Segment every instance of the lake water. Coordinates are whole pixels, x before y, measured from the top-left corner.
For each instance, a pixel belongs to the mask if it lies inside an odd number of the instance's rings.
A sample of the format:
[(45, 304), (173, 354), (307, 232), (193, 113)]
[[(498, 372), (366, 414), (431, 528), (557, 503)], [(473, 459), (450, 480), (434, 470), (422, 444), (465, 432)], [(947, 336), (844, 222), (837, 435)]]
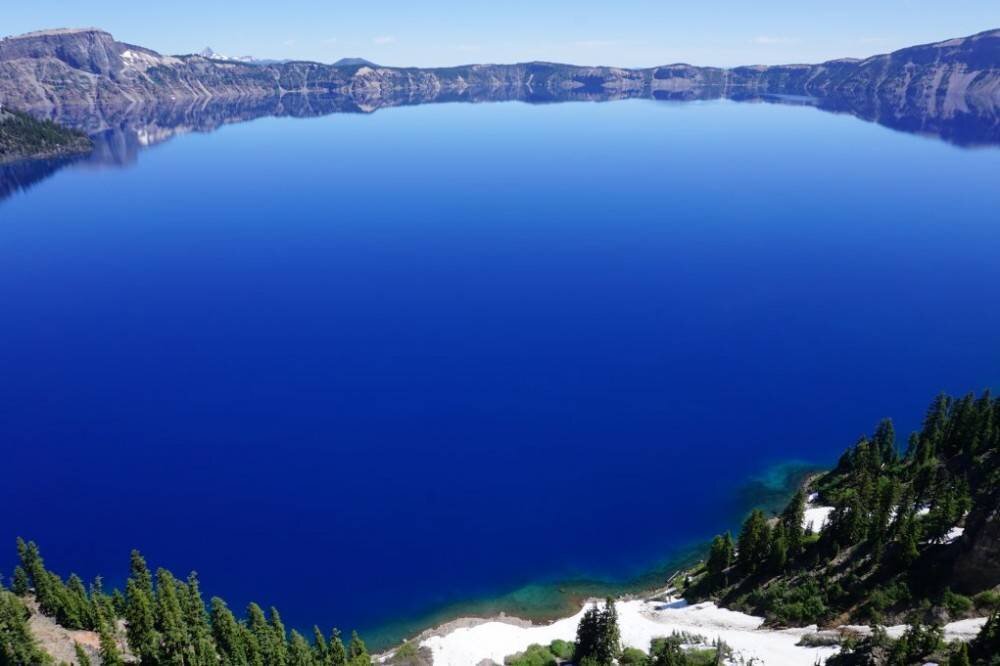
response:
[(662, 563), (678, 550), (735, 525), (747, 507), (745, 484), (792, 460), (825, 465), (884, 416), (894, 416), (905, 438), (934, 394), (1000, 387), (1000, 149), (970, 149), (803, 106), (709, 101), (683, 103), (635, 100), (600, 104), (437, 104), (307, 119), (269, 118), (180, 137), (143, 151), (125, 170), (88, 162), (71, 165), (0, 202), (0, 440), (3, 468), (0, 566), (13, 566), (15, 534), (38, 540), (52, 568), (120, 580), (134, 546), (156, 566), (199, 571), (205, 589), (239, 608), (251, 599), (281, 608), (288, 624), (356, 627), (383, 641), (480, 600), (526, 612), (546, 608), (566, 580), (626, 581)]

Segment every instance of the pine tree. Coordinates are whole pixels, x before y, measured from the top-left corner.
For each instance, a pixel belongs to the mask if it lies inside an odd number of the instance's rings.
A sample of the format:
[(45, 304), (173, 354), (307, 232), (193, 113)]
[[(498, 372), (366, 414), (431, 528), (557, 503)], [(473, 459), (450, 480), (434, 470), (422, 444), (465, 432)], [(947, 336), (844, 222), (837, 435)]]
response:
[(27, 575), (34, 590), (37, 602), (42, 613), (49, 616), (55, 616), (61, 608), (56, 597), (56, 592), (53, 588), (51, 578), (45, 568), (43, 560), (37, 546), (34, 542), (26, 542), (18, 536), (17, 541), (17, 548), (21, 564)]
[(247, 610), (247, 627), (254, 638), (262, 662), (268, 665), (272, 664), (279, 665), (284, 663), (278, 659), (280, 651), (277, 645), (277, 639), (271, 627), (266, 620), (263, 610), (255, 603), (249, 603)]
[(30, 584), (27, 573), (23, 567), (19, 565), (15, 567), (13, 575), (11, 591), (16, 595), (22, 597), (26, 596), (30, 590)]
[(731, 537), (728, 532), (724, 535), (719, 535), (714, 538), (711, 545), (709, 555), (706, 566), (710, 580), (714, 586), (723, 586), (728, 583), (726, 572), (733, 562), (734, 549)]
[(330, 655), (326, 640), (322, 632), (318, 626), (313, 626), (313, 659), (317, 666), (330, 666)]
[(585, 612), (578, 625), (574, 654), (574, 662), (579, 663), (586, 659), (595, 659), (599, 649), (601, 614), (597, 606), (590, 606)]
[(308, 642), (303, 636), (293, 629), (290, 635), (287, 666), (314, 666), (313, 654)]
[(689, 661), (679, 642), (671, 637), (665, 640), (654, 641), (650, 649), (651, 660), (650, 661), (650, 666), (687, 666)]
[(74, 650), (76, 658), (77, 666), (93, 666), (90, 658), (80, 643), (74, 642)]
[(771, 542), (769, 546), (769, 551), (767, 565), (769, 571), (773, 573), (781, 573), (786, 567), (788, 560), (788, 544), (783, 523), (779, 522), (772, 532)]
[(178, 594), (177, 582), (169, 572), (161, 568), (157, 570), (156, 628), (161, 639), (161, 643), (157, 662), (159, 666), (187, 666), (192, 663), (194, 655), (193, 645), (188, 634), (183, 611)]
[(29, 612), (21, 600), (0, 585), (0, 666), (48, 665), (52, 660), (41, 650), (28, 625)]
[(799, 488), (782, 514), (780, 523), (783, 527), (785, 537), (787, 541), (787, 551), (793, 556), (799, 555), (803, 547), (805, 532), (805, 511), (806, 499), (804, 491)]
[(280, 666), (288, 661), (289, 657), (288, 646), (285, 628), (282, 621), (279, 613), (276, 608), (271, 607), (269, 611), (269, 625), (272, 633), (273, 659), (272, 663), (276, 666)]
[(213, 636), (220, 659), (221, 666), (248, 666), (249, 662), (247, 654), (247, 649), (241, 627), (223, 600), (213, 596), (210, 602), (210, 620)]
[(126, 608), (125, 613), (127, 642), (132, 651), (139, 659), (141, 664), (156, 664), (159, 640), (155, 630), (155, 614), (152, 594), (145, 591), (141, 580), (130, 578), (126, 584)]
[(328, 659), (330, 666), (346, 666), (348, 661), (347, 652), (338, 629), (334, 628), (332, 631), (330, 640), (328, 645), (329, 655)]
[(101, 623), (98, 630), (99, 636), (99, 654), (101, 666), (124, 666), (124, 660), (120, 651), (111, 626), (107, 621)]
[(211, 635), (211, 628), (200, 589), (199, 581), (195, 572), (191, 572), (188, 577), (186, 585), (182, 588), (181, 603), (184, 615), (184, 621), (191, 643), (193, 651), (192, 666), (215, 666), (218, 661)]
[(352, 633), (348, 650), (349, 662), (350, 666), (371, 666), (371, 661), (366, 646), (355, 630)]
[(894, 425), (891, 419), (884, 419), (877, 426), (872, 439), (874, 445), (879, 454), (882, 464), (889, 465), (895, 464), (898, 458), (898, 454), (896, 450)]
[(91, 611), (92, 607), (82, 580), (75, 574), (71, 574), (67, 582), (65, 592), (65, 600), (63, 606), (62, 626), (72, 629), (91, 629), (95, 626)]
[(609, 666), (615, 662), (622, 653), (620, 631), (616, 607), (613, 599), (608, 597), (605, 602), (605, 606), (600, 615), (600, 636), (597, 655), (598, 663)]
[(739, 538), (737, 552), (738, 563), (745, 572), (755, 573), (765, 564), (770, 545), (770, 530), (764, 513), (758, 509), (754, 509), (744, 523)]
[(949, 658), (948, 666), (970, 666), (970, 661), (968, 647), (963, 641), (958, 641)]

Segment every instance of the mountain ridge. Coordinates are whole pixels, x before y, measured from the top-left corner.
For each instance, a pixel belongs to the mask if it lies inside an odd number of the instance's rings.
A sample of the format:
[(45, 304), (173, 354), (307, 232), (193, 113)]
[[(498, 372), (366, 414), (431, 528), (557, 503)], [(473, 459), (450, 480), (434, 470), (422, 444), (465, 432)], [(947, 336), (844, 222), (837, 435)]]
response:
[(682, 63), (642, 68), (583, 66), (535, 61), (510, 64), (479, 64), (428, 68), (379, 66), (353, 59), (332, 64), (303, 61), (252, 63), (215, 60), (198, 55), (164, 55), (152, 49), (117, 41), (111, 34), (99, 28), (46, 30), (0, 39), (0, 102), (39, 115), (51, 116), (68, 107), (120, 108), (139, 103), (156, 103), (168, 100), (283, 96), (290, 93), (351, 96), (363, 105), (382, 105), (387, 99), (405, 97), (429, 102), (443, 95), (503, 95), (509, 98), (530, 97), (542, 101), (596, 94), (624, 97), (658, 97), (704, 87), (720, 88), (725, 96), (732, 92), (806, 95), (820, 98), (833, 93), (875, 97), (890, 107), (921, 97), (942, 114), (960, 113), (971, 107), (1000, 107), (1000, 29), (910, 47), (860, 60), (838, 59), (816, 64), (750, 65), (729, 68), (696, 66)]

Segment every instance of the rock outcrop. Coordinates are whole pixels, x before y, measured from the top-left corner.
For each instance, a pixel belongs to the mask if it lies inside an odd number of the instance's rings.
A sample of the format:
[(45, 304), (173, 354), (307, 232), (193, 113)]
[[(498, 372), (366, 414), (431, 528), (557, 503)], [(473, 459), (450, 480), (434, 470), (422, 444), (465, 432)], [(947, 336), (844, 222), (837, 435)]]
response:
[(872, 109), (871, 114), (891, 116), (895, 110), (919, 103), (937, 117), (994, 114), (1000, 106), (1000, 29), (860, 60), (837, 60), (815, 65), (762, 66), (725, 69), (676, 64), (642, 69), (587, 67), (539, 62), (504, 65), (475, 65), (427, 69), (383, 67), (360, 61), (344, 61), (331, 65), (309, 62), (256, 63), (208, 58), (200, 55), (164, 56), (152, 50), (116, 41), (109, 33), (95, 29), (43, 31), (0, 40), (0, 102), (32, 113), (54, 117), (90, 110), (106, 114), (138, 105), (195, 100), (281, 97), (288, 94), (347, 97), (362, 111), (389, 105), (453, 100), (514, 99), (537, 102), (634, 97), (741, 97), (765, 95), (796, 95), (850, 100), (846, 105)]

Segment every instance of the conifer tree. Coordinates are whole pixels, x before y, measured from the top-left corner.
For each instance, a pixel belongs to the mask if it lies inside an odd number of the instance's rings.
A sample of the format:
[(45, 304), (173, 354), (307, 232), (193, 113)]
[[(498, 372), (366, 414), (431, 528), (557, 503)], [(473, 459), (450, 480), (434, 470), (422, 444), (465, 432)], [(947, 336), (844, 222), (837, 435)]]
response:
[(281, 647), (279, 649), (277, 637), (271, 626), (267, 621), (263, 611), (257, 604), (251, 602), (247, 609), (247, 628), (254, 639), (249, 656), (252, 662), (254, 658), (254, 653), (258, 653), (262, 664), (275, 664), (279, 666), (284, 662), (278, 656), (284, 649), (283, 638)]
[(77, 666), (93, 666), (90, 658), (80, 643), (74, 642), (74, 650), (77, 663)]
[(91, 604), (82, 581), (76, 574), (71, 574), (67, 581), (61, 621), (62, 626), (72, 629), (90, 629), (95, 626), (91, 611)]
[(115, 638), (112, 627), (107, 621), (102, 621), (98, 629), (99, 637), (99, 654), (101, 666), (124, 666), (124, 661)]
[(347, 652), (339, 630), (335, 628), (332, 631), (330, 640), (328, 646), (329, 655), (328, 659), (330, 666), (346, 666), (348, 661)]
[(788, 552), (794, 556), (799, 554), (802, 548), (805, 534), (805, 511), (806, 499), (804, 491), (799, 488), (782, 514), (780, 523), (783, 527)]
[(779, 522), (772, 532), (767, 564), (768, 570), (773, 573), (781, 573), (785, 568), (788, 561), (788, 553), (789, 549), (785, 531), (784, 523)]
[(308, 642), (303, 636), (293, 629), (290, 634), (290, 638), (288, 648), (288, 657), (287, 662), (288, 666), (314, 666), (313, 654)]
[(600, 637), (601, 627), (601, 614), (597, 606), (590, 606), (584, 613), (578, 625), (574, 654), (574, 662), (579, 663), (585, 659), (596, 659)]
[(177, 583), (173, 576), (161, 567), (157, 571), (156, 628), (161, 641), (157, 662), (159, 666), (188, 666), (193, 661), (193, 647), (188, 634), (183, 612), (178, 594)]
[(217, 597), (213, 597), (210, 602), (210, 620), (213, 636), (220, 659), (221, 666), (248, 666), (249, 662), (242, 629), (225, 602)]
[(16, 595), (22, 597), (28, 594), (30, 590), (30, 584), (27, 573), (23, 567), (19, 565), (15, 567), (13, 575), (11, 591)]
[(350, 666), (371, 666), (371, 660), (365, 644), (359, 636), (356, 631), (352, 631), (351, 639), (348, 649), (349, 662)]
[(274, 651), (273, 656), (273, 662), (276, 666), (280, 666), (288, 661), (289, 658), (287, 638), (285, 628), (277, 608), (271, 607), (269, 611), (269, 624), (272, 635), (272, 643)]
[(313, 626), (313, 643), (312, 647), (314, 663), (318, 666), (330, 666), (330, 655), (326, 640), (322, 632), (318, 626)]
[(126, 613), (125, 611), (127, 641), (132, 651), (139, 659), (140, 663), (144, 665), (156, 663), (159, 640), (155, 630), (155, 613), (152, 595), (145, 592), (141, 581), (131, 577), (126, 584)]
[(734, 546), (730, 535), (728, 532), (723, 535), (719, 535), (714, 538), (711, 545), (708, 559), (706, 565), (712, 584), (716, 586), (726, 585), (728, 583), (726, 573), (727, 569), (732, 565), (734, 556)]
[(654, 641), (650, 649), (650, 655), (651, 657), (650, 666), (685, 666), (689, 663), (686, 655), (678, 641), (671, 638), (666, 640)]
[(948, 666), (970, 666), (970, 661), (967, 643), (960, 641), (958, 641), (949, 658)]
[(600, 637), (597, 654), (598, 663), (612, 665), (622, 653), (620, 631), (616, 607), (613, 599), (608, 597), (605, 602), (605, 606), (600, 615)]
[(743, 570), (749, 573), (754, 573), (765, 564), (770, 545), (770, 530), (764, 513), (758, 509), (754, 509), (744, 523), (739, 538), (737, 552), (738, 563)]
[(888, 465), (895, 464), (899, 455), (896, 450), (894, 425), (891, 419), (884, 419), (878, 425), (873, 436), (873, 441), (882, 463)]
[(218, 661), (211, 635), (211, 628), (200, 589), (199, 581), (195, 572), (191, 572), (188, 577), (186, 585), (182, 587), (181, 603), (184, 615), (184, 620), (193, 650), (192, 666), (215, 666)]
[(29, 612), (21, 600), (0, 585), (0, 666), (48, 665), (52, 660), (41, 650), (28, 625)]

